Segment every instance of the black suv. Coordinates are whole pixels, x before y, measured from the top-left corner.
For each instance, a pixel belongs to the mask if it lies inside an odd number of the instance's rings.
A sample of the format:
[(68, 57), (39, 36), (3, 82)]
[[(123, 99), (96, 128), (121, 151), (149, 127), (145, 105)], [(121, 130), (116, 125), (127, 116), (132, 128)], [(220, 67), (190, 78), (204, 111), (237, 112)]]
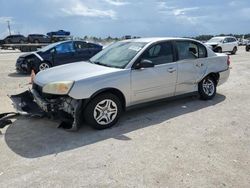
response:
[(13, 44), (26, 43), (27, 42), (27, 38), (22, 35), (11, 35), (7, 36), (4, 40), (4, 43), (7, 44)]
[(27, 38), (29, 43), (50, 43), (50, 38), (48, 36), (41, 34), (29, 34)]
[(79, 61), (85, 61), (89, 59), (96, 54), (102, 50), (102, 46), (97, 44), (85, 42), (86, 41), (78, 41), (74, 40), (76, 41), (67, 41), (54, 43), (47, 46), (43, 48), (36, 52), (30, 53), (25, 54), (20, 56), (17, 60), (16, 64), (16, 68), (18, 72), (26, 73), (30, 73), (32, 69), (36, 72), (38, 72), (44, 70), (51, 67)]

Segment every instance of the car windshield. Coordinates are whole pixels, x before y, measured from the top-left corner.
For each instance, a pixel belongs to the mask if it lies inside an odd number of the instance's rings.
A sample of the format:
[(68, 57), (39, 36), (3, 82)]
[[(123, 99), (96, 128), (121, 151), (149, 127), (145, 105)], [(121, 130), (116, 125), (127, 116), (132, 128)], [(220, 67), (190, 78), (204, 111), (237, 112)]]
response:
[(57, 42), (52, 44), (51, 44), (44, 47), (39, 50), (39, 51), (44, 52), (51, 49), (61, 43), (63, 42)]
[(107, 47), (103, 50), (90, 59), (90, 62), (101, 65), (111, 67), (120, 68), (124, 68), (136, 55), (146, 44), (147, 43), (139, 42), (128, 42), (120, 41), (122, 42), (117, 42)]
[(218, 37), (213, 37), (215, 38), (211, 38), (208, 42), (222, 42), (224, 38)]

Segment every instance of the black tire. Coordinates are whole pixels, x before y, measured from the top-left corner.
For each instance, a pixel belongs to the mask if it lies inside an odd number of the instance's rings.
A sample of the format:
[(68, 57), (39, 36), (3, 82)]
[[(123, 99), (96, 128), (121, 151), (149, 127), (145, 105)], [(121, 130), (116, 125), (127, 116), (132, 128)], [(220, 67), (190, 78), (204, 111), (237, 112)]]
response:
[(222, 53), (222, 48), (220, 47), (218, 47), (216, 51), (218, 52), (216, 53)]
[[(198, 87), (198, 91), (201, 99), (204, 100), (211, 100), (216, 94), (216, 88), (217, 84), (215, 80), (210, 76), (208, 76), (206, 77), (199, 82)], [(213, 84), (210, 86), (206, 86), (209, 88), (205, 88), (207, 87), (203, 84)]]
[(249, 50), (250, 50), (248, 46), (246, 46), (246, 51), (249, 52)]
[(235, 55), (237, 51), (237, 47), (234, 47), (232, 52), (230, 53), (233, 55)]
[[(95, 129), (101, 130), (104, 129), (109, 128), (116, 124), (122, 112), (122, 105), (120, 99), (115, 95), (111, 93), (104, 93), (97, 96), (90, 101), (84, 110), (84, 115), (85, 121)], [(113, 108), (112, 110), (116, 109), (116, 112), (109, 112), (107, 105)], [(108, 116), (109, 116), (110, 122), (107, 121)], [(100, 110), (99, 106), (103, 106), (101, 110)], [(107, 113), (113, 113), (113, 115), (110, 115)], [(108, 103), (108, 101), (112, 101), (112, 103)], [(99, 123), (97, 120), (95, 119), (99, 119)]]

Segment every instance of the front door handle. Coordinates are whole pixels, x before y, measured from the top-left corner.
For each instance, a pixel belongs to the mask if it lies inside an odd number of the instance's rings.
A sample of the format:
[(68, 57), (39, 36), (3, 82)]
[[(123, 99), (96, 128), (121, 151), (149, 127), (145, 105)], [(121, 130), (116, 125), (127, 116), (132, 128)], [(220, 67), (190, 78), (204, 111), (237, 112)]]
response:
[(174, 68), (169, 68), (168, 71), (170, 73), (172, 73), (176, 71), (176, 69)]
[(205, 65), (202, 63), (197, 63), (196, 65), (197, 67), (201, 67)]

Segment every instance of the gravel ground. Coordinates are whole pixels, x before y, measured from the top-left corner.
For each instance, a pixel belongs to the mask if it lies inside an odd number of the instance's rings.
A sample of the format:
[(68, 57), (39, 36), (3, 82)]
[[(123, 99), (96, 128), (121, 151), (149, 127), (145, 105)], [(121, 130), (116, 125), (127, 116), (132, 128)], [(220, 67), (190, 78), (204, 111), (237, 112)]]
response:
[[(127, 112), (121, 119), (118, 125), (109, 130), (97, 131), (85, 126), (78, 133), (71, 133), (57, 128), (58, 123), (45, 119), (36, 119), (20, 117), (13, 119), (13, 123), (1, 130), (0, 141), (0, 187), (117, 187), (233, 187), (250, 188), (250, 55), (241, 47), (237, 55), (231, 56), (232, 64), (231, 74), (227, 83), (218, 88), (218, 94), (212, 101), (201, 101), (196, 97), (188, 97), (172, 101), (164, 102)], [(15, 74), (15, 60), (21, 53), (6, 51), (0, 51), (0, 113), (13, 110), (11, 103), (6, 95), (20, 92), (29, 87), (29, 76)]]

